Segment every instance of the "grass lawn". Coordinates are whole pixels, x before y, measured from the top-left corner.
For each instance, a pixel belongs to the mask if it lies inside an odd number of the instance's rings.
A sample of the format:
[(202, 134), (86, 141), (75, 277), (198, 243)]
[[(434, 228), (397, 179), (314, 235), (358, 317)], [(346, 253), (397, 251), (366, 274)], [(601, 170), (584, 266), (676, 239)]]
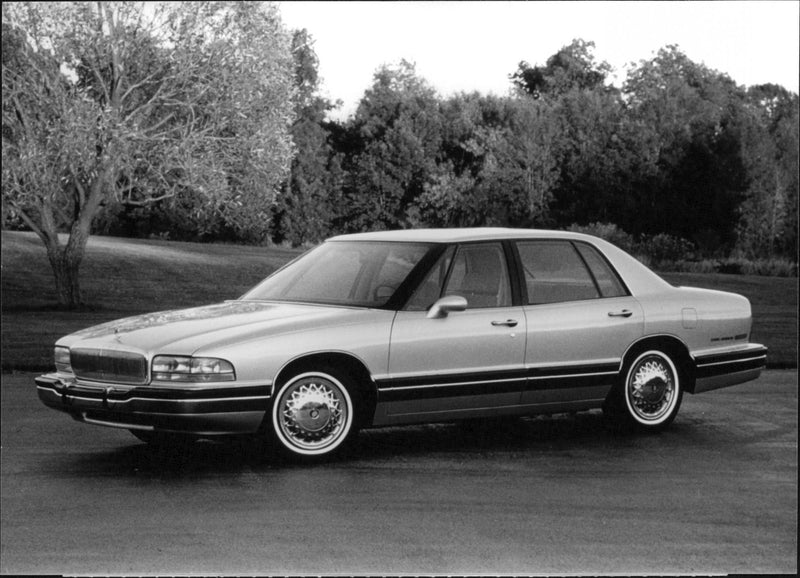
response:
[[(301, 250), (102, 237), (91, 237), (81, 270), (84, 299), (95, 308), (91, 311), (70, 312), (54, 310), (56, 299), (51, 270), (42, 244), (34, 234), (2, 231), (2, 333), (1, 355), (3, 370), (44, 370), (52, 367), (52, 346), (56, 339), (75, 330), (106, 321), (141, 313), (207, 304), (236, 298), (278, 267), (300, 254)], [(797, 367), (798, 279), (712, 274), (667, 273), (662, 276), (673, 284), (732, 291), (749, 297), (753, 308), (752, 340), (770, 347), (769, 364), (773, 367)]]

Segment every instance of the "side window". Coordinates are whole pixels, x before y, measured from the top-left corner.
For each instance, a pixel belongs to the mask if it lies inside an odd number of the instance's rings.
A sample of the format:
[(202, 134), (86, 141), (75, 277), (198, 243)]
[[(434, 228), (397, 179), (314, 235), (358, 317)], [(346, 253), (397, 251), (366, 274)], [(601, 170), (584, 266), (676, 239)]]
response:
[(594, 247), (584, 243), (576, 243), (575, 245), (589, 267), (596, 280), (603, 297), (617, 297), (626, 295), (627, 293), (620, 279)]
[(504, 252), (501, 243), (481, 243), (461, 245), (456, 254), (450, 275), (446, 286), (445, 295), (459, 295), (465, 297), (470, 308), (505, 307), (510, 306), (512, 302), (509, 279)]
[(405, 306), (405, 310), (412, 311), (425, 311), (440, 297), (447, 272), (450, 266), (455, 249), (451, 245), (438, 260), (416, 290)]
[(565, 241), (531, 241), (533, 242), (518, 242), (518, 249), (524, 272), (529, 304), (542, 304), (599, 298), (600, 294), (589, 272), (572, 244)]

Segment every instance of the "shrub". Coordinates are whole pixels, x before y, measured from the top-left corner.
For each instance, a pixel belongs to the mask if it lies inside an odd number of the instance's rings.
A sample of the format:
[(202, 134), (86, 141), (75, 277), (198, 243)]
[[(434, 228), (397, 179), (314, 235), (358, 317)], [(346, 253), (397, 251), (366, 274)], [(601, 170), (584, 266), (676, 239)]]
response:
[(571, 224), (567, 231), (581, 233), (595, 236), (605, 240), (628, 252), (632, 252), (635, 248), (633, 237), (613, 223), (605, 223), (595, 222), (587, 225)]
[[(648, 255), (641, 253), (633, 253), (632, 255), (639, 261), (643, 264), (649, 268), (654, 269), (654, 264), (652, 260)], [(661, 269), (662, 271), (665, 269)]]
[(692, 260), (694, 249), (694, 245), (688, 240), (663, 233), (660, 233), (652, 236), (642, 236), (637, 245), (637, 252), (645, 254), (655, 263), (675, 262), (687, 259)]
[[(740, 258), (735, 260), (739, 265), (742, 274), (755, 275), (785, 277), (797, 277), (798, 273), (798, 267), (797, 263), (784, 259), (778, 258), (749, 260)], [(734, 261), (732, 258), (727, 261)]]
[(720, 262), (718, 260), (706, 259), (698, 261), (680, 261), (675, 263), (675, 271), (698, 273), (719, 273)]
[(742, 259), (726, 259), (718, 261), (717, 272), (727, 274), (743, 274)]
[(742, 258), (726, 258), (724, 259), (706, 259), (698, 261), (681, 260), (673, 261), (663, 261), (658, 263), (657, 267), (660, 272), (718, 273), (727, 274), (737, 274), (782, 277), (798, 277), (798, 267), (796, 263), (783, 259), (757, 259), (753, 260)]
[(753, 275), (783, 277), (798, 277), (798, 263), (782, 258), (760, 259), (749, 259), (741, 257), (731, 257), (715, 259), (697, 259), (695, 245), (687, 239), (663, 233), (638, 237), (638, 242), (634, 242), (633, 237), (612, 223), (593, 222), (587, 225), (573, 224), (566, 230), (595, 236), (610, 242), (628, 252), (645, 265), (662, 272), (716, 273)]

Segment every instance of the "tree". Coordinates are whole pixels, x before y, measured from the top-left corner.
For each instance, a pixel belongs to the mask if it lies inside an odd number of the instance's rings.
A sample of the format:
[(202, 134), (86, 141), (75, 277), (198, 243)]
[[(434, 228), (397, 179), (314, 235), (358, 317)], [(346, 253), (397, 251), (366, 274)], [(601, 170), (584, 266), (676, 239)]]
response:
[(278, 242), (288, 241), (293, 245), (319, 242), (330, 235), (332, 222), (339, 210), (343, 173), (340, 166), (341, 158), (330, 143), (331, 132), (325, 119), (326, 113), (335, 106), (329, 101), (318, 95), (318, 59), (313, 47), (313, 39), (305, 29), (294, 32), (292, 40), (292, 52), (294, 60), (294, 83), (297, 90), (295, 109), (295, 120), (291, 127), (291, 133), (296, 149), (289, 174), (275, 207), (275, 227), (272, 238)]
[(443, 103), (443, 136), (441, 157), (445, 159), (432, 174), (415, 204), (422, 224), (442, 226), (465, 226), (498, 225), (525, 226), (545, 223), (553, 190), (558, 178), (557, 165), (559, 142), (558, 130), (548, 104), (527, 99), (466, 94), (453, 97)]
[(640, 127), (630, 119), (625, 104), (618, 91), (595, 87), (591, 89), (574, 89), (562, 95), (552, 107), (561, 131), (561, 143), (559, 159), (559, 183), (551, 206), (554, 218), (564, 223), (614, 222), (627, 225), (638, 217), (631, 208), (641, 171), (640, 146), (643, 133)]
[(641, 171), (640, 186), (631, 200), (636, 218), (628, 223), (618, 223), (631, 233), (665, 233), (694, 240), (706, 253), (727, 252), (735, 243), (736, 212), (746, 186), (746, 173), (740, 146), (744, 91), (727, 76), (692, 61), (674, 45), (660, 50), (654, 58), (642, 62), (630, 72), (623, 88), (630, 121), (639, 129), (638, 164)]
[(553, 218), (562, 223), (622, 220), (624, 215), (630, 183), (631, 150), (633, 131), (629, 130), (624, 103), (618, 90), (604, 83), (612, 68), (605, 62), (597, 62), (593, 54), (594, 43), (577, 39), (547, 59), (546, 66), (532, 66), (523, 61), (510, 77), (520, 96), (527, 101), (536, 100), (545, 105), (541, 113), (548, 118), (550, 147), (555, 176), (548, 192), (553, 199), (549, 206)]
[(760, 85), (749, 88), (747, 92), (747, 107), (742, 124), (742, 155), (747, 171), (747, 187), (744, 200), (739, 208), (740, 219), (737, 229), (737, 250), (750, 258), (783, 256), (793, 260), (797, 260), (798, 196), (799, 183), (798, 148), (800, 144), (800, 114), (798, 110), (798, 96), (777, 85)]
[[(291, 57), (288, 38), (273, 7), (259, 3), (160, 3), (147, 8), (142, 3), (11, 3), (3, 5), (3, 175), (2, 182), (3, 214), (20, 217), (43, 240), (54, 274), (60, 304), (76, 308), (81, 302), (78, 272), (93, 221), (102, 205), (116, 202), (131, 206), (143, 206), (169, 198), (191, 199), (196, 218), (214, 214), (228, 226), (260, 238), (269, 230), (269, 210), (293, 152), (288, 127), (292, 118)], [(66, 244), (59, 239), (59, 231), (70, 232)]]
[(538, 98), (542, 94), (558, 96), (576, 88), (581, 90), (602, 87), (611, 69), (610, 65), (604, 61), (598, 63), (593, 55), (594, 43), (575, 38), (571, 44), (563, 47), (548, 59), (545, 66), (532, 66), (525, 61), (520, 62), (517, 70), (509, 76), (514, 86), (522, 93)]
[(349, 210), (342, 219), (350, 230), (398, 227), (408, 225), (407, 209), (422, 192), (424, 185), (435, 169), (441, 141), (441, 118), (438, 98), (433, 88), (416, 74), (414, 65), (404, 60), (395, 66), (383, 66), (375, 74), (372, 86), (367, 90), (359, 105), (349, 130), (358, 144), (347, 164), (348, 178), (345, 193)]

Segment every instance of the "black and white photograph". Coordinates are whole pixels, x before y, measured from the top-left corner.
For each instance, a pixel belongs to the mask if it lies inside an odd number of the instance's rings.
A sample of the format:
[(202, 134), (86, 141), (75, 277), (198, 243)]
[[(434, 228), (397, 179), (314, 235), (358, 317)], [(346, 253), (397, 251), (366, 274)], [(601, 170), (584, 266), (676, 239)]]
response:
[(797, 575), (798, 207), (800, 180), (800, 2), (791, 0), (645, 1), (346, 1), (4, 2), (2, 6), (2, 233), (0, 273), (0, 574), (71, 576), (612, 576)]

